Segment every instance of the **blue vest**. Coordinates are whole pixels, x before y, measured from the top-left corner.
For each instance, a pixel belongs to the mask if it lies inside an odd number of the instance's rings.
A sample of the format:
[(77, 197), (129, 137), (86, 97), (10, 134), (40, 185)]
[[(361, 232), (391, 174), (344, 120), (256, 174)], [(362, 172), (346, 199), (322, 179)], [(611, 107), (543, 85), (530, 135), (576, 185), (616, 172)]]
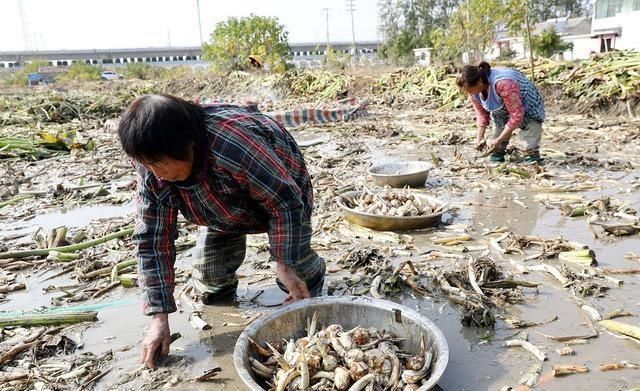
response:
[(504, 104), (501, 97), (495, 92), (495, 84), (501, 80), (515, 80), (519, 86), (525, 115), (525, 121), (533, 119), (539, 121), (543, 121), (545, 117), (544, 105), (540, 94), (538, 90), (520, 71), (509, 68), (492, 68), (489, 75), (489, 89), (487, 99), (483, 99), (482, 94), (476, 94), (476, 98), (480, 101), (484, 109), (491, 113), (496, 112), (503, 108)]

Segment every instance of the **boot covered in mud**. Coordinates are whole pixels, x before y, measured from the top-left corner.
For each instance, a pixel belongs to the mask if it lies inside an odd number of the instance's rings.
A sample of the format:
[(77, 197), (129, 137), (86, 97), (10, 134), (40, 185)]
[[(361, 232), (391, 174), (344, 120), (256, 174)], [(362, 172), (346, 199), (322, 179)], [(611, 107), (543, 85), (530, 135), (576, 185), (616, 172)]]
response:
[(540, 154), (538, 150), (534, 150), (536, 151), (527, 151), (523, 160), (523, 163), (526, 164), (530, 165), (535, 164), (541, 161), (542, 160)]
[(491, 162), (495, 162), (500, 163), (505, 162), (505, 152), (503, 151), (501, 152), (496, 152), (492, 153), (489, 155), (489, 159)]

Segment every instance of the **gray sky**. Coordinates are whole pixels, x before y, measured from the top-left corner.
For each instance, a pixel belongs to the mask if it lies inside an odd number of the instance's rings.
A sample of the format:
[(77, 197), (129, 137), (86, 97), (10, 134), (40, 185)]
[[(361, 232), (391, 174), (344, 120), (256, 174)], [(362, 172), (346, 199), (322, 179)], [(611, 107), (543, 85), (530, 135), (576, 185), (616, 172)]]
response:
[[(28, 26), (31, 49), (38, 50), (142, 47), (157, 46), (194, 46), (199, 44), (196, 4), (195, 0), (22, 0), (24, 12)], [(200, 0), (203, 36), (206, 40), (217, 22), (225, 20), (230, 16), (247, 16), (252, 13), (263, 16), (276, 16), (288, 31), (290, 42), (326, 42), (326, 23), (323, 8), (329, 8), (329, 28), (331, 41), (351, 41), (351, 23), (345, 0)], [(25, 43), (17, 0), (0, 0), (0, 51), (25, 50)], [(378, 36), (377, 0), (355, 0), (355, 40), (376, 40)]]

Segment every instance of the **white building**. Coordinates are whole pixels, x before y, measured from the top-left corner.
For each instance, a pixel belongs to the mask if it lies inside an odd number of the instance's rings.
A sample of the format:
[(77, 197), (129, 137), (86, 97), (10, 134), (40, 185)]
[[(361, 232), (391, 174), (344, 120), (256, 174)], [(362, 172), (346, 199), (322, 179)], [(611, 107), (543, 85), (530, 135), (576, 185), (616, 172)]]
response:
[(632, 49), (640, 50), (640, 0), (597, 0), (594, 7), (595, 11), (592, 21), (592, 37), (597, 40), (597, 47), (596, 52), (604, 52), (613, 49), (619, 50)]
[[(550, 19), (544, 22), (536, 24), (532, 30), (532, 35), (538, 35), (547, 29), (554, 28), (564, 41), (573, 43), (573, 49), (564, 52), (560, 57), (566, 60), (584, 59), (589, 58), (590, 53), (596, 50), (598, 42), (591, 34), (591, 17), (565, 18)], [(516, 57), (520, 59), (529, 57), (529, 52), (525, 41), (526, 37), (510, 37), (504, 32), (500, 32), (493, 47), (487, 58), (494, 59), (504, 53), (508, 50), (515, 51)]]
[(424, 66), (430, 66), (432, 61), (432, 57), (431, 48), (415, 48), (417, 49), (413, 49), (414, 55), (415, 60), (417, 65)]
[[(564, 41), (573, 43), (573, 49), (565, 52), (560, 57), (566, 60), (588, 59), (591, 54), (617, 50), (633, 49), (640, 50), (640, 0), (596, 0), (594, 7), (595, 12), (592, 16), (586, 17), (551, 19), (536, 25), (531, 34), (537, 35), (549, 28), (554, 27)], [(516, 58), (528, 58), (528, 51), (523, 37), (510, 37), (501, 31), (491, 51), (485, 58), (490, 59), (495, 59), (507, 50), (512, 50), (516, 52)]]
[(489, 52), (483, 57), (488, 60), (493, 60), (509, 52), (515, 52), (515, 58), (528, 58), (528, 53), (524, 44), (524, 39), (521, 37), (517, 37), (509, 36), (506, 30), (502, 30), (497, 33), (494, 45), (492, 45)]
[(569, 42), (573, 44), (573, 48), (564, 52), (560, 57), (565, 60), (570, 60), (587, 59), (593, 52), (597, 52), (597, 40), (592, 37), (591, 30), (592, 22), (590, 17), (565, 18), (548, 19), (546, 22), (536, 24), (535, 30), (531, 34), (538, 35), (550, 28), (555, 28), (561, 37), (565, 42)]

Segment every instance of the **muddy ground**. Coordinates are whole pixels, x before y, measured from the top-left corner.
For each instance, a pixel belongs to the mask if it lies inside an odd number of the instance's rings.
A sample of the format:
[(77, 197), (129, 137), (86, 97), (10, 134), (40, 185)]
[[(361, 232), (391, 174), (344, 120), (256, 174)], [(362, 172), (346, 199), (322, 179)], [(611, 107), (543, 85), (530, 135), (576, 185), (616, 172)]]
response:
[[(550, 108), (542, 144), (544, 163), (537, 168), (524, 167), (530, 177), (495, 171), (496, 165), (473, 157), (474, 122), (470, 108), (444, 112), (418, 106), (392, 108), (374, 104), (367, 119), (324, 126), (308, 126), (291, 131), (302, 145), (309, 141), (322, 141), (304, 149), (316, 190), (314, 247), (328, 262), (327, 286), (348, 276), (339, 262), (351, 248), (376, 247), (395, 264), (409, 259), (425, 274), (424, 282), (434, 293), (420, 297), (407, 288), (400, 297), (388, 297), (432, 319), (445, 335), (451, 351), (449, 365), (438, 386), (445, 390), (498, 390), (507, 385), (520, 390), (519, 381), (538, 361), (523, 349), (504, 347), (504, 342), (519, 332), (499, 318), (494, 328), (476, 328), (460, 325), (460, 308), (443, 297), (426, 273), (466, 265), (454, 259), (429, 257), (428, 250), (454, 254), (460, 253), (434, 244), (435, 238), (468, 234), (474, 239), (467, 245), (486, 248), (502, 268), (519, 279), (539, 283), (538, 289), (524, 288), (524, 303), (500, 307), (496, 313), (539, 323), (557, 316), (557, 321), (525, 329), (531, 342), (547, 354), (536, 390), (626, 390), (640, 385), (640, 369), (598, 370), (600, 364), (640, 360), (640, 343), (597, 327), (598, 336), (574, 347), (575, 356), (559, 356), (555, 351), (565, 345), (542, 336), (589, 335), (592, 323), (580, 307), (586, 303), (604, 315), (620, 307), (634, 315), (616, 319), (640, 327), (640, 274), (615, 274), (624, 284), (603, 283), (610, 288), (599, 297), (575, 295), (548, 274), (535, 271), (520, 275), (523, 269), (514, 265), (540, 264), (541, 260), (525, 261), (526, 256), (499, 253), (489, 245), (491, 235), (482, 234), (494, 227), (508, 227), (508, 232), (551, 239), (560, 237), (588, 245), (596, 254), (599, 267), (613, 269), (640, 269), (640, 235), (596, 237), (584, 217), (564, 217), (557, 204), (581, 196), (587, 201), (610, 195), (636, 209), (640, 208), (640, 120), (621, 117), (589, 116)], [(110, 306), (100, 309), (97, 322), (62, 330), (81, 346), (67, 356), (60, 354), (48, 360), (70, 362), (89, 351), (97, 356), (110, 351), (114, 354), (95, 365), (104, 376), (84, 386), (95, 390), (156, 388), (241, 390), (245, 388), (236, 375), (232, 359), (234, 344), (243, 327), (226, 324), (239, 323), (277, 308), (285, 296), (277, 289), (266, 249), (266, 235), (252, 236), (241, 274), (237, 305), (206, 307), (203, 317), (213, 328), (207, 331), (196, 330), (188, 323), (189, 308), (170, 316), (172, 331), (182, 334), (157, 372), (139, 370), (139, 346), (148, 320), (141, 313), (140, 292), (134, 288), (115, 287), (98, 298), (67, 302), (73, 294), (61, 287), (85, 283), (78, 275), (133, 257), (129, 239), (113, 241), (82, 252), (82, 257), (69, 272), (55, 277), (66, 264), (26, 257), (27, 264), (16, 264), (17, 259), (2, 263), (3, 273), (16, 273), (16, 281), (25, 281), (27, 289), (8, 293), (0, 306), (1, 311), (28, 310), (51, 306), (53, 297), (63, 306), (110, 302)], [(93, 238), (133, 223), (134, 176), (120, 150), (115, 134), (107, 128), (90, 131), (99, 144), (94, 152), (81, 151), (41, 160), (13, 159), (0, 160), (4, 189), (17, 186), (21, 192), (40, 192), (35, 196), (0, 208), (0, 240), (5, 250), (31, 247), (33, 233), (40, 229), (44, 236), (54, 227), (67, 226), (71, 236), (83, 231)], [(416, 191), (434, 195), (455, 207), (439, 228), (400, 233), (410, 238), (390, 233), (372, 233), (344, 222), (334, 197), (347, 190), (375, 187), (365, 172), (370, 163), (409, 159), (441, 162), (432, 172), (425, 188)], [(78, 389), (84, 381), (62, 380), (42, 370), (27, 383), (4, 383), (0, 389)], [(181, 240), (187, 244), (176, 262), (182, 282), (187, 278), (196, 228), (184, 223)], [(590, 372), (553, 378), (550, 368), (558, 364), (586, 365)], [(6, 372), (32, 370), (30, 354), (18, 355), (2, 369)], [(219, 365), (223, 371), (208, 383), (194, 383), (187, 380)], [(90, 279), (79, 291), (88, 290), (90, 295), (106, 283)], [(559, 266), (557, 258), (543, 262)], [(95, 183), (105, 186), (81, 188)], [(537, 250), (525, 249), (528, 256)], [(44, 291), (49, 286), (61, 288)]]

